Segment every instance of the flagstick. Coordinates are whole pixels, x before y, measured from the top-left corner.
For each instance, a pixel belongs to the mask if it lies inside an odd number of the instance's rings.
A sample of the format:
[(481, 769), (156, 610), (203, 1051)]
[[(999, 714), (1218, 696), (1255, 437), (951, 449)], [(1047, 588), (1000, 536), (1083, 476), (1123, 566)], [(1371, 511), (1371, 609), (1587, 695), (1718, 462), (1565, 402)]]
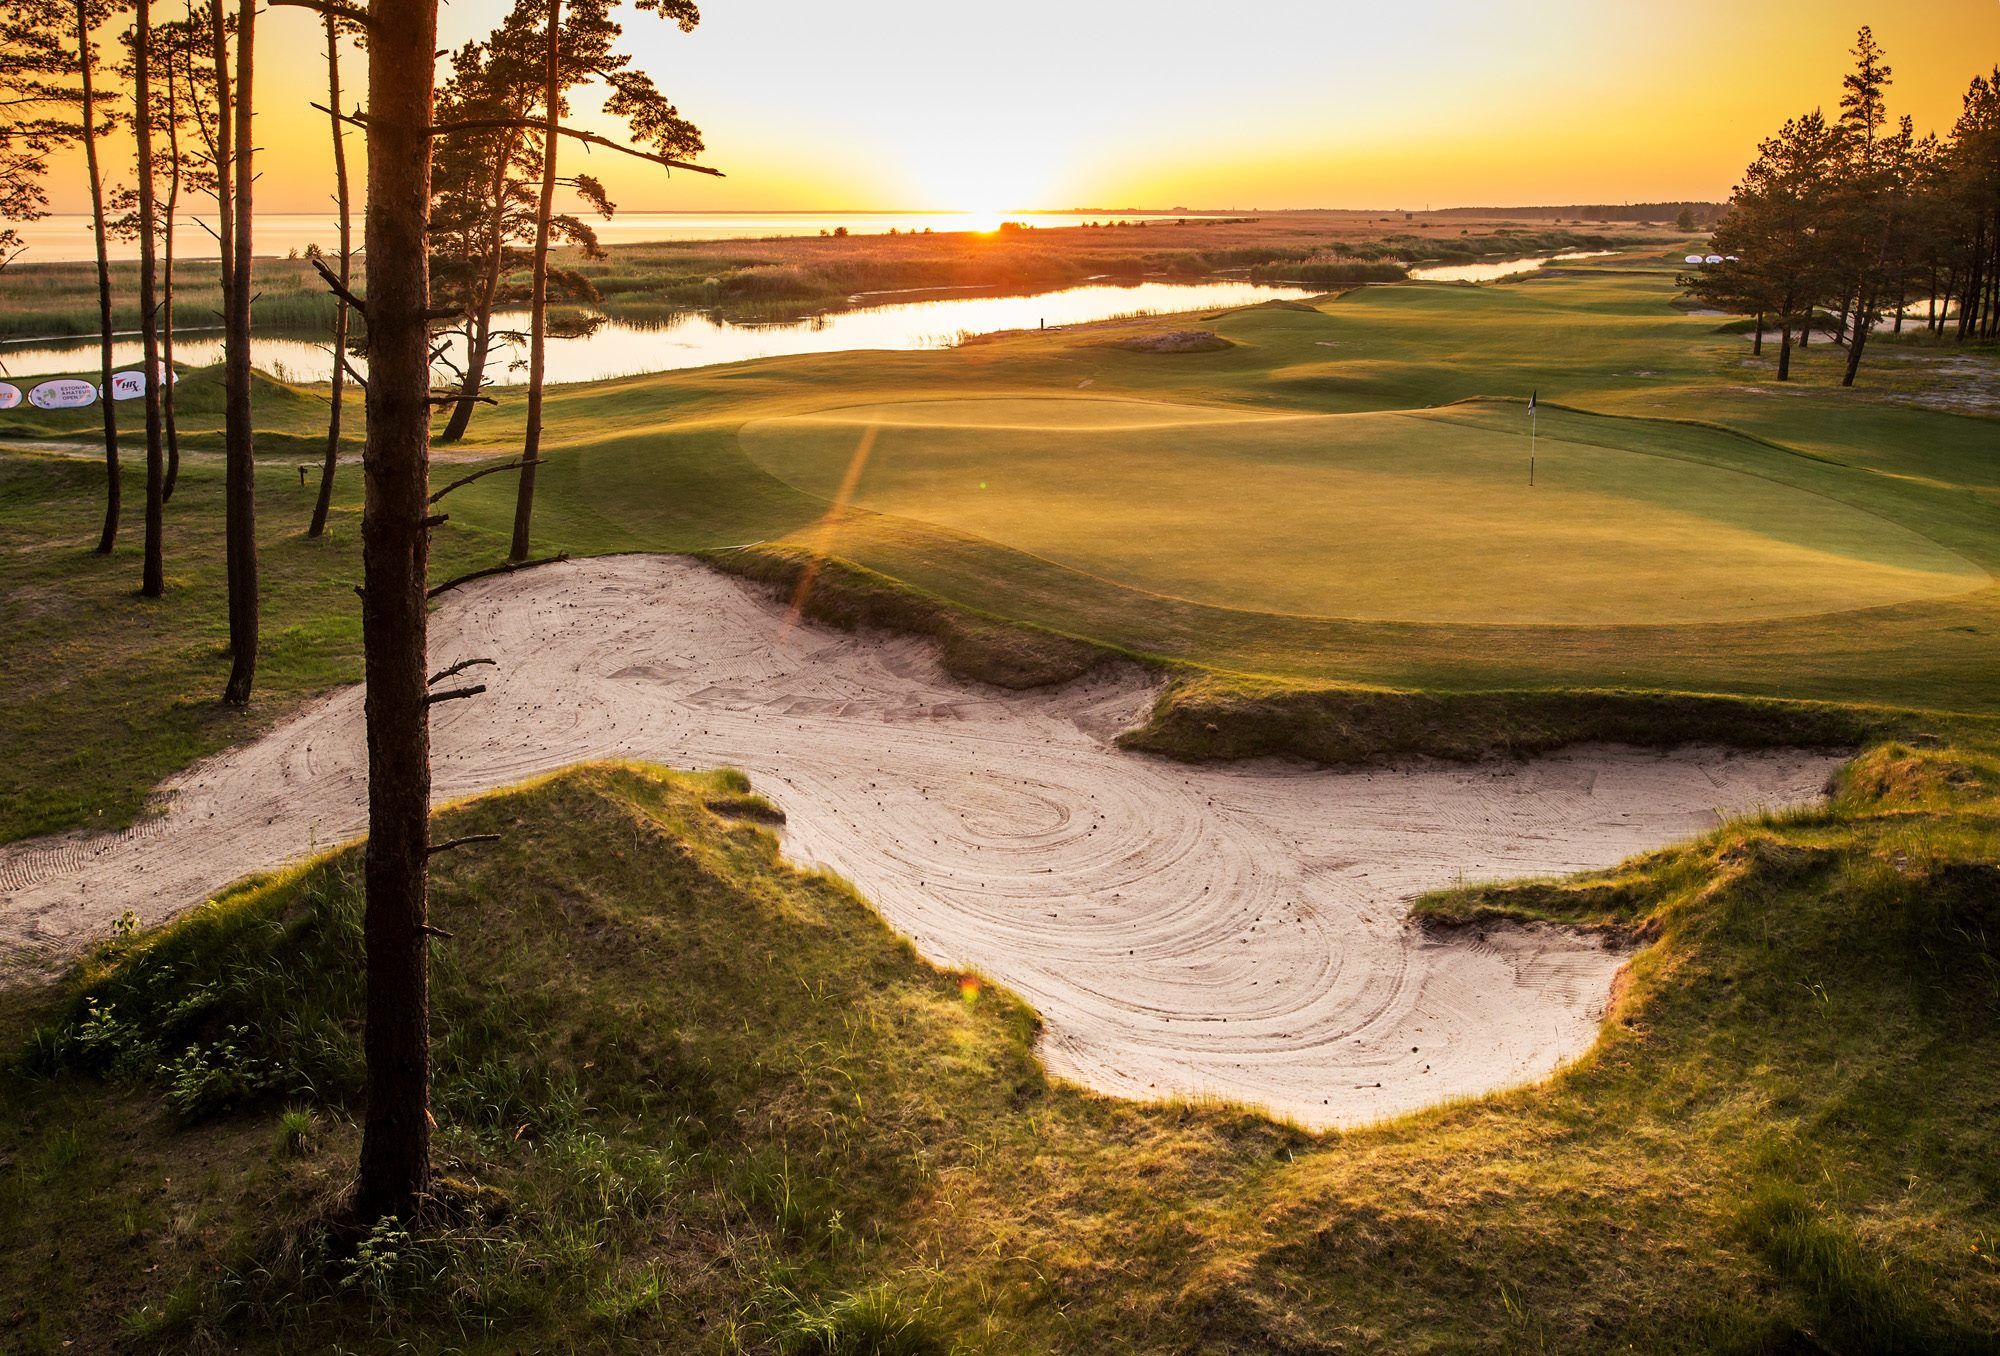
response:
[(1532, 488), (1535, 483), (1536, 443), (1538, 419), (1538, 411), (1531, 402), (1531, 467), (1530, 484)]

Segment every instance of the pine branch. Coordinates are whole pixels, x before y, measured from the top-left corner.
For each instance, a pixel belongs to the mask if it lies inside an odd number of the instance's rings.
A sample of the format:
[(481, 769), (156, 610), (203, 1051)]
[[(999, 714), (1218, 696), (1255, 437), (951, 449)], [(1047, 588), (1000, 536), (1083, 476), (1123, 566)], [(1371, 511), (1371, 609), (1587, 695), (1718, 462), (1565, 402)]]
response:
[(465, 699), (484, 693), (487, 689), (483, 683), (428, 694), (425, 699), (426, 707), (454, 700)]
[(310, 262), (331, 291), (365, 319), (367, 314), (365, 303), (351, 292), (337, 277), (322, 259), (314, 258)]
[[(558, 134), (591, 144), (600, 146), (671, 169), (679, 169), (716, 177), (726, 177), (721, 170), (642, 150), (581, 129), (558, 125), (554, 128)], [(538, 119), (492, 118), (463, 120), (432, 124), (429, 130), (433, 137), (468, 131), (521, 129), (539, 131), (546, 130), (546, 123)], [(365, 129), (368, 119), (362, 114), (341, 114), (319, 103), (311, 103), (313, 109)], [(313, 5), (321, 0), (277, 0), (282, 3)]]
[(334, 0), (268, 0), (269, 4), (275, 6), (304, 8), (323, 15), (358, 25), (367, 30), (372, 30), (375, 26), (373, 18), (368, 12)]
[[(518, 470), (530, 465), (539, 465), (543, 459), (538, 458), (531, 461), (518, 460), (486, 467), (452, 482), (430, 495), (428, 502), (434, 504), (447, 494), (456, 489), (492, 474), (510, 470)], [(470, 397), (490, 403), (496, 403), (489, 397)], [(448, 398), (448, 403), (456, 404), (461, 397)]]
[(426, 595), (427, 600), (431, 600), (448, 591), (482, 578), (508, 574), (522, 570), (567, 561), (570, 557), (566, 551), (553, 556), (517, 562), (511, 562), (470, 572), (430, 588)]
[(472, 667), (485, 665), (497, 667), (497, 661), (491, 658), (473, 658), (460, 661), (430, 676), (426, 686), (434, 685), (446, 678), (451, 677)]

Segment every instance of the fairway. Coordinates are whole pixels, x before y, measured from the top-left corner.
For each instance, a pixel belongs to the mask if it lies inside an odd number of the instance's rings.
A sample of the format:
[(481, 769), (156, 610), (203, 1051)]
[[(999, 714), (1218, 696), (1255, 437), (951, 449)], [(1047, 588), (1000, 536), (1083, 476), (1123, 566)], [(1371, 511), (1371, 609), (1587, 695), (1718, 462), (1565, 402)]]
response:
[[(745, 452), (766, 470), (813, 496), (965, 533), (1145, 592), (1232, 609), (1363, 621), (1567, 625), (1725, 623), (1807, 616), (1964, 594), (1991, 582), (1986, 571), (1938, 543), (1840, 498), (1820, 466), (1716, 432), (1682, 435), (1667, 452), (1649, 424), (1543, 412), (1532, 487), (1527, 414), (1517, 406), (1332, 414), (1278, 414), (1167, 402), (1063, 396), (888, 402), (750, 422), (739, 435)], [(1800, 471), (1820, 477), (1811, 488), (1795, 482)]]

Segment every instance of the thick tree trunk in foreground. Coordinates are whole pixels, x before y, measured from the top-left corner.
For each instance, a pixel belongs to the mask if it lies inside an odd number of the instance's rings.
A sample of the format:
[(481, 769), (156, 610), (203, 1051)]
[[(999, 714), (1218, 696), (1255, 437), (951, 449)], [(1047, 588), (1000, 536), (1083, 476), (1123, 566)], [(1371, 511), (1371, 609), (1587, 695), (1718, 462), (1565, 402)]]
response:
[(363, 528), (363, 612), (369, 795), (364, 933), (366, 954), (365, 1107), (356, 1207), (363, 1218), (410, 1217), (429, 1188), (429, 1083), (426, 894), (430, 786), (426, 672), (426, 610), (429, 402), (428, 261), (425, 232), (429, 204), (436, 0), (374, 0), (368, 45), (369, 125), (366, 234), (370, 363)]
[(150, 0), (136, 0), (133, 47), (134, 89), (134, 129), (137, 157), (140, 264), (140, 315), (147, 459), (145, 516), (141, 595), (158, 598), (164, 594), (163, 519), (165, 468), (159, 385), (158, 298), (156, 223), (150, 78), (151, 46)]
[(100, 325), (100, 363), (107, 480), (106, 512), (95, 554), (108, 555), (114, 547), (121, 513), (122, 487), (115, 403), (109, 398), (113, 371), (113, 317), (102, 181), (97, 150), (95, 96), (89, 18), (85, 5), (79, 0), (76, 6), (77, 39), (80, 62), (80, 118), (89, 185), (95, 242)]
[[(325, 17), (330, 119), (332, 131), (339, 225), (338, 275), (343, 291), (351, 285), (351, 214), (348, 175), (344, 146), (344, 130), (340, 115), (341, 97), (337, 20), (330, 14)], [(334, 364), (331, 379), (331, 403), (327, 441), (318, 494), (307, 535), (313, 539), (322, 535), (328, 517), (339, 450), (345, 378), (344, 356), (348, 327), (348, 302), (337, 295), (333, 344)]]
[(542, 424), (546, 334), (547, 270), (557, 161), (560, 84), (560, 42), (561, 0), (549, 0), (544, 100), (543, 163), (533, 267), (529, 385), (526, 422), (518, 484), (517, 503), (509, 560), (520, 561), (528, 558), (534, 494)]
[(230, 290), (226, 303), (225, 414), (225, 524), (229, 582), (228, 617), (232, 666), (223, 697), (224, 702), (242, 707), (250, 700), (256, 667), (259, 618), (258, 579), (255, 538), (254, 471), (250, 345), (254, 174), (253, 147), (255, 0), (240, 0), (237, 36), (237, 67), (233, 157), (235, 189)]

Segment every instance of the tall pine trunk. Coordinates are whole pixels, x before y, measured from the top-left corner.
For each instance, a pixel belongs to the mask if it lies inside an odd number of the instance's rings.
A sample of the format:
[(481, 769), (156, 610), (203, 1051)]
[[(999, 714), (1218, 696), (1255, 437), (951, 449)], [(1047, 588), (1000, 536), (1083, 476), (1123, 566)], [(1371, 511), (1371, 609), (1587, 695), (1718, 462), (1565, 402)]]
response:
[(428, 256), (425, 232), (429, 203), (437, 0), (373, 0), (368, 44), (369, 125), (365, 239), (371, 376), (366, 389), (362, 600), (370, 827), (365, 864), (365, 1103), (356, 1208), (363, 1219), (412, 1216), (430, 1186), (426, 871), (430, 783), (426, 671), (426, 610), (429, 402)]
[(161, 337), (161, 413), (166, 449), (166, 468), (162, 495), (163, 503), (171, 500), (179, 473), (179, 454), (175, 402), (174, 333), (175, 329), (174, 284), (176, 221), (182, 184), (182, 164), (179, 137), (179, 105), (174, 80), (175, 54), (182, 49), (177, 46), (168, 56), (166, 118), (170, 164), (168, 191), (162, 226)]
[[(338, 277), (343, 290), (351, 286), (351, 213), (348, 174), (344, 146), (344, 130), (341, 118), (341, 94), (337, 20), (329, 13), (325, 18), (330, 116), (339, 221)], [(327, 440), (317, 497), (308, 532), (310, 539), (322, 536), (329, 512), (340, 442), (345, 378), (345, 354), (350, 310), (344, 296), (337, 296), (333, 342), (334, 362), (331, 380), (331, 402)]]
[(109, 555), (115, 544), (121, 515), (122, 487), (115, 402), (110, 397), (113, 372), (113, 315), (104, 202), (97, 144), (94, 62), (88, 12), (83, 0), (77, 0), (75, 11), (80, 71), (80, 116), (91, 202), (98, 288), (102, 409), (107, 477), (106, 511), (95, 554)]
[(559, 135), (557, 130), (560, 92), (560, 27), (562, 0), (549, 0), (544, 97), (543, 170), (539, 200), (532, 287), (529, 392), (514, 524), (509, 560), (526, 560), (528, 553), (542, 426), (545, 362), (548, 254), (550, 242)]
[(151, 61), (150, 0), (136, 0), (133, 44), (134, 100), (140, 263), (140, 317), (146, 441), (146, 495), (141, 595), (156, 598), (164, 594), (163, 529), (165, 466), (158, 373), (159, 365), (157, 248), (150, 65)]
[(254, 464), (250, 346), (251, 330), (252, 233), (254, 213), (254, 44), (256, 0), (240, 0), (238, 14), (233, 163), (235, 192), (233, 219), (231, 286), (226, 305), (225, 406), (225, 530), (229, 580), (228, 617), (232, 667), (222, 698), (227, 704), (245, 706), (251, 697), (257, 659), (259, 608), (255, 535)]

